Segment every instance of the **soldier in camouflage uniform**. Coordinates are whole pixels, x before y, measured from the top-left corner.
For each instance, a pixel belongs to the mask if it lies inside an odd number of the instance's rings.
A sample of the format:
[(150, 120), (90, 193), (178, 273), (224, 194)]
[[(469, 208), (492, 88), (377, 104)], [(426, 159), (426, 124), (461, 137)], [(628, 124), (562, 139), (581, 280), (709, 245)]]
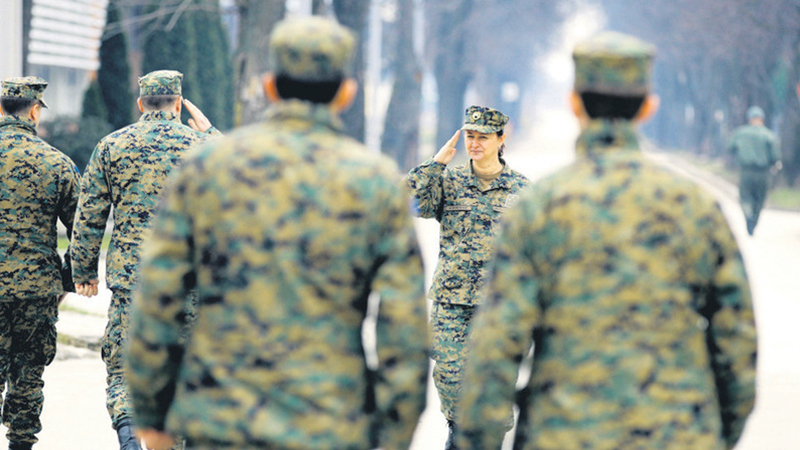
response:
[[(126, 450), (139, 448), (132, 427), (131, 411), (124, 381), (121, 348), (126, 339), (131, 290), (137, 282), (139, 250), (168, 174), (177, 166), (189, 148), (215, 134), (219, 134), (197, 108), (181, 97), (182, 74), (176, 71), (164, 70), (150, 73), (139, 79), (140, 93), (138, 104), (143, 113), (138, 122), (116, 131), (102, 139), (95, 149), (82, 180), (81, 193), (73, 234), (73, 272), (78, 292), (90, 296), (97, 293), (99, 254), (107, 220), (112, 206), (114, 210), (114, 227), (107, 256), (106, 281), (112, 293), (108, 322), (102, 343), (102, 356), (107, 368), (107, 407), (114, 427), (119, 435), (121, 447)], [(181, 124), (179, 117), (183, 101), (194, 118), (189, 122), (194, 128)]]
[(2, 421), (8, 428), (9, 450), (30, 449), (37, 440), (35, 434), (41, 430), (40, 415), (44, 400), (42, 375), (45, 367), (54, 359), (56, 348), (56, 322), (60, 300), (71, 287), (71, 275), (63, 266), (57, 250), (57, 220), (61, 221), (70, 234), (78, 198), (79, 172), (74, 163), (65, 155), (36, 136), (42, 106), (47, 107), (42, 97), (48, 82), (38, 77), (16, 77), (3, 80), (1, 104), (3, 112), (0, 124), (0, 393), (7, 383), (8, 387), (2, 409)]
[[(134, 300), (127, 374), (137, 423), (149, 448), (161, 448), (171, 435), (184, 436), (191, 449), (368, 449), (407, 450), (424, 405), (428, 346), (422, 263), (404, 188), (394, 163), (345, 135), (338, 114), (355, 95), (355, 81), (346, 75), (356, 42), (351, 33), (328, 18), (310, 17), (284, 20), (275, 27), (270, 42), (272, 74), (264, 78), (265, 93), (273, 103), (264, 121), (197, 149), (177, 173), (167, 192), (143, 255), (140, 290)], [(186, 345), (178, 342), (186, 293), (195, 288), (199, 295), (196, 323)], [(374, 345), (361, 339), (369, 302), (377, 307), (377, 368), (369, 364), (364, 352)]]
[[(434, 156), (409, 172), (407, 182), (413, 192), (420, 218), (434, 218), (440, 222), (440, 242), (439, 259), (429, 297), (433, 300), (431, 322), (433, 340), (432, 357), (435, 361), (433, 377), (441, 402), (441, 409), (447, 420), (450, 434), (446, 448), (452, 448), (452, 440), (456, 403), (460, 396), (462, 365), (467, 353), (466, 340), (475, 308), (479, 301), (488, 263), (492, 255), (493, 238), (502, 215), (518, 199), (518, 193), (530, 182), (527, 178), (510, 168), (502, 157), (505, 145), (504, 128), (509, 118), (498, 110), (479, 106), (470, 106), (466, 111), (465, 124)], [(470, 158), (468, 164), (446, 168), (456, 153), (456, 146), (461, 130), (465, 132), (465, 146)]]
[(692, 183), (643, 158), (635, 125), (655, 111), (658, 101), (649, 91), (654, 47), (631, 36), (606, 31), (574, 48), (575, 86), (572, 102), (582, 130), (577, 142), (577, 162), (531, 187), (507, 216), (499, 235), (486, 301), (475, 320), (460, 412), (458, 443), (465, 449), (498, 449), (503, 437), (505, 412), (512, 403), (521, 360), (534, 345), (533, 367), (527, 387), (517, 394), (520, 411), (514, 448), (528, 450), (599, 449), (719, 450), (732, 448), (740, 437), (755, 398), (756, 332), (750, 292), (743, 262), (732, 233), (715, 199)]
[(771, 172), (775, 173), (782, 168), (780, 147), (776, 135), (764, 125), (764, 112), (759, 106), (753, 106), (747, 110), (748, 124), (740, 127), (735, 130), (728, 144), (728, 151), (732, 154), (740, 169), (739, 192), (741, 205), (745, 216), (748, 233), (752, 235), (757, 224), (761, 210), (767, 197)]

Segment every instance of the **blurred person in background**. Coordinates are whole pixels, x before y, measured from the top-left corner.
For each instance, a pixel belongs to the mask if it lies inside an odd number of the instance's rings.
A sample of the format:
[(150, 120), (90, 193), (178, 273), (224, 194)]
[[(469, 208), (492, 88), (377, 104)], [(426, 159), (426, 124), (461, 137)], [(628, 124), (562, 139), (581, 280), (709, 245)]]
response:
[(739, 188), (740, 203), (745, 216), (748, 234), (752, 236), (759, 219), (760, 212), (764, 205), (770, 185), (770, 178), (778, 173), (782, 167), (780, 146), (777, 136), (764, 125), (764, 112), (759, 106), (751, 106), (747, 112), (748, 123), (737, 128), (732, 135), (728, 144), (728, 151), (736, 162), (740, 169)]

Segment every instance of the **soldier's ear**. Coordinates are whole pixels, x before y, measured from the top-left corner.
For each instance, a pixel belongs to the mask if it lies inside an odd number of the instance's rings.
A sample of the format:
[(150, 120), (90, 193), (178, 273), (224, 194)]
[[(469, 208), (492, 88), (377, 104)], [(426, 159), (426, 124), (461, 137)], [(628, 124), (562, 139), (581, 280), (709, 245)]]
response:
[(36, 104), (32, 105), (29, 111), (28, 115), (29, 119), (38, 124), (40, 118), (41, 112), (41, 104), (39, 103), (34, 103)]
[(270, 103), (274, 103), (278, 102), (282, 99), (278, 93), (275, 75), (271, 73), (266, 73), (262, 78), (262, 83), (264, 94)]
[(140, 112), (144, 113), (144, 110), (141, 98), (140, 96), (138, 99), (137, 97), (137, 104)]
[(641, 107), (634, 120), (637, 123), (642, 123), (648, 120), (655, 115), (659, 107), (660, 103), (660, 96), (653, 94), (648, 94), (645, 98)]
[(333, 110), (337, 112), (343, 111), (350, 107), (355, 99), (358, 91), (358, 84), (356, 80), (351, 78), (348, 78), (342, 81), (336, 94), (330, 105)]
[(587, 115), (585, 111), (581, 97), (579, 93), (573, 90), (570, 95), (569, 100), (570, 106), (573, 113), (578, 119), (581, 119)]

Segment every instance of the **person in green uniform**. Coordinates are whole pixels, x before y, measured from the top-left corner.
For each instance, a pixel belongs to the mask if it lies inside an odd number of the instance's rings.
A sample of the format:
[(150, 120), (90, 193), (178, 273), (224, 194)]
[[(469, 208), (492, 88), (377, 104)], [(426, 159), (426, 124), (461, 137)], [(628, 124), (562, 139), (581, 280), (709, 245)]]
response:
[[(123, 450), (136, 450), (140, 449), (132, 424), (130, 400), (126, 390), (123, 372), (122, 348), (126, 340), (132, 288), (137, 284), (140, 247), (146, 237), (148, 227), (169, 174), (180, 162), (191, 147), (219, 133), (197, 107), (181, 97), (182, 73), (171, 70), (159, 70), (139, 78), (139, 97), (137, 102), (142, 114), (138, 122), (111, 133), (100, 141), (93, 152), (82, 180), (80, 200), (75, 221), (72, 241), (73, 271), (77, 292), (90, 297), (97, 294), (99, 254), (109, 214), (113, 206), (113, 229), (106, 262), (106, 282), (112, 293), (108, 322), (102, 342), (101, 355), (107, 367), (107, 409)], [(192, 116), (189, 127), (180, 123), (180, 112), (184, 105)]]
[[(692, 182), (642, 156), (637, 125), (654, 113), (658, 103), (650, 88), (655, 47), (632, 36), (604, 31), (574, 48), (575, 78), (572, 105), (580, 124), (575, 163), (530, 187), (502, 223), (486, 298), (475, 320), (458, 419), (458, 444), (465, 450), (498, 449), (504, 436), (506, 411), (515, 401), (520, 409), (513, 448), (524, 450), (602, 449), (723, 450), (734, 447), (754, 406), (757, 338), (751, 295), (743, 261), (730, 227), (713, 197)], [(524, 389), (514, 391), (522, 365), (531, 369)], [(532, 366), (519, 364), (533, 348)]]
[[(334, 449), (407, 449), (425, 402), (428, 345), (422, 262), (403, 181), (394, 162), (347, 136), (338, 114), (351, 103), (357, 86), (349, 71), (357, 42), (350, 31), (330, 19), (315, 16), (283, 20), (274, 28), (269, 43), (271, 71), (264, 79), (265, 94), (272, 103), (263, 121), (237, 130), (230, 136), (204, 145), (193, 152), (171, 180), (143, 255), (140, 286), (133, 304), (127, 375), (137, 425), (149, 448), (159, 449), (169, 444), (171, 436), (184, 436), (189, 449), (243, 450)], [(190, 289), (198, 293), (197, 320), (186, 342), (181, 341), (182, 315)]]
[(740, 202), (745, 216), (748, 234), (752, 236), (767, 196), (771, 176), (778, 172), (782, 167), (780, 146), (776, 135), (764, 125), (764, 112), (759, 106), (751, 106), (747, 112), (748, 124), (741, 126), (735, 130), (728, 144), (728, 150), (740, 168), (739, 188)]
[[(441, 409), (448, 423), (449, 435), (446, 449), (454, 448), (452, 439), (456, 414), (455, 407), (460, 395), (463, 362), (467, 353), (466, 340), (475, 309), (478, 304), (492, 250), (495, 232), (504, 213), (515, 204), (521, 190), (530, 182), (527, 178), (509, 167), (503, 157), (505, 142), (504, 128), (509, 119), (506, 115), (495, 109), (479, 106), (471, 106), (466, 110), (465, 123), (435, 155), (409, 172), (406, 182), (412, 191), (420, 218), (434, 218), (440, 222), (440, 236), (439, 259), (429, 296), (433, 300), (431, 322), (433, 343), (432, 354), (434, 361), (433, 377), (441, 403)], [(462, 131), (465, 135), (465, 149), (469, 156), (469, 163), (455, 167), (447, 167), (455, 155), (457, 142)]]
[(44, 400), (42, 376), (45, 368), (55, 358), (58, 306), (66, 291), (71, 290), (71, 274), (58, 254), (57, 221), (64, 225), (69, 237), (78, 200), (79, 172), (72, 160), (36, 135), (42, 109), (47, 107), (42, 95), (49, 83), (38, 77), (13, 77), (2, 80), (0, 135), (0, 394), (8, 386), (2, 405), (2, 423), (8, 427), (9, 450), (31, 449), (42, 426), (40, 416)]

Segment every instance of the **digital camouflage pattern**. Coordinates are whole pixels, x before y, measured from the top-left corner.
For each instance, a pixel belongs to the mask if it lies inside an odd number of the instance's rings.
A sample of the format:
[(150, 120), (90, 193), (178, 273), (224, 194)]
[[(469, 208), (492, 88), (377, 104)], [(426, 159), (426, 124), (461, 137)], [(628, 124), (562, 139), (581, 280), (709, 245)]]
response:
[(335, 81), (349, 75), (356, 41), (352, 33), (334, 20), (317, 16), (311, 16), (285, 20), (276, 25), (272, 33), (270, 43), (270, 67), (274, 74), (287, 76), (295, 80), (315, 82)]
[(471, 130), (483, 133), (496, 133), (504, 129), (509, 120), (507, 116), (498, 110), (486, 107), (476, 106), (471, 106), (466, 109), (465, 116), (465, 122), (461, 130)]
[[(106, 260), (106, 283), (113, 293), (108, 315), (109, 319), (104, 335), (102, 354), (107, 370), (107, 406), (114, 426), (130, 415), (129, 397), (125, 389), (121, 348), (124, 344), (131, 290), (137, 282), (140, 245), (146, 238), (146, 232), (169, 174), (192, 146), (209, 138), (211, 134), (198, 132), (180, 123), (178, 114), (162, 111), (152, 111), (143, 113), (138, 122), (116, 131), (102, 139), (95, 149), (81, 183), (81, 195), (74, 228), (72, 249), (73, 263), (73, 277), (76, 283), (84, 283), (97, 278), (99, 254), (109, 214), (113, 205), (114, 226)], [(209, 133), (218, 134), (212, 127)]]
[(439, 397), (442, 411), (448, 421), (454, 421), (456, 408), (461, 395), (461, 384), (463, 372), (463, 366), (468, 354), (468, 333), (476, 309), (474, 306), (434, 302), (432, 306), (430, 322), (432, 333), (432, 347), (431, 358), (436, 362), (432, 374)]
[(130, 290), (136, 285), (139, 249), (150, 220), (156, 209), (161, 191), (171, 170), (178, 165), (190, 147), (220, 133), (213, 128), (206, 133), (198, 132), (181, 123), (178, 114), (162, 111), (152, 111), (143, 113), (137, 122), (112, 133), (100, 141), (92, 154), (81, 183), (81, 194), (74, 228), (72, 249), (73, 263), (73, 277), (76, 283), (85, 283), (98, 278), (98, 260), (104, 232), (112, 206), (114, 226), (108, 250), (106, 268), (106, 282), (110, 290)]
[(77, 167), (68, 157), (39, 138), (33, 120), (16, 116), (1, 116), (0, 122), (0, 236), (0, 298), (25, 300), (59, 295), (64, 292), (64, 283), (69, 284), (68, 273), (62, 278), (62, 261), (57, 250), (58, 243), (57, 220), (61, 221), (69, 232), (72, 228), (78, 196), (79, 175)]
[[(425, 402), (428, 345), (422, 264), (405, 190), (393, 162), (346, 136), (329, 106), (291, 100), (274, 105), (262, 123), (237, 130), (232, 136), (205, 145), (193, 153), (171, 181), (143, 256), (140, 289), (134, 297), (127, 375), (138, 426), (160, 428), (185, 438), (190, 448), (352, 448), (365, 449), (379, 446), (370, 437), (377, 426), (382, 449), (407, 449)], [(376, 332), (378, 366), (374, 372), (367, 367), (361, 333), (371, 292), (381, 297)], [(178, 344), (186, 292), (194, 288), (199, 292), (197, 319), (187, 345)]]
[(576, 45), (573, 52), (573, 58), (575, 65), (575, 73), (574, 90), (579, 93), (590, 92), (604, 94), (629, 96), (644, 95), (650, 91), (653, 60), (655, 56), (655, 47), (632, 36), (609, 31), (603, 32)]
[(454, 420), (456, 415), (455, 406), (459, 397), (464, 359), (468, 349), (465, 337), (468, 333), (474, 305), (478, 305), (489, 262), (492, 256), (494, 235), (503, 213), (516, 202), (519, 192), (530, 182), (527, 178), (512, 169), (501, 159), (504, 168), (500, 175), (491, 182), (486, 190), (481, 189), (481, 182), (472, 169), (471, 163), (451, 168), (435, 162), (432, 158), (408, 172), (407, 183), (413, 193), (420, 217), (437, 219), (440, 223), (440, 237), (439, 258), (429, 295), (434, 302), (432, 321), (433, 343), (431, 356), (434, 360), (433, 378), (441, 403), (441, 410), (448, 420)]
[(527, 178), (512, 169), (501, 159), (504, 166), (502, 173), (483, 192), (479, 187), (479, 180), (472, 170), (471, 162), (452, 168), (436, 162), (432, 158), (408, 172), (407, 181), (416, 201), (419, 217), (436, 219), (440, 224), (439, 259), (429, 295), (434, 301), (453, 304), (478, 305), (489, 261), (492, 255), (494, 236), (502, 215), (517, 201), (519, 192), (530, 182)]
[(736, 242), (717, 203), (694, 184), (646, 160), (640, 152), (632, 122), (593, 121), (578, 138), (576, 163), (530, 188), (502, 223), (487, 298), (475, 319), (459, 417), (459, 443), (464, 450), (499, 448), (504, 434), (503, 418), (514, 400), (520, 362), (535, 343), (531, 378), (519, 399), (520, 412), (515, 448), (532, 450), (595, 449), (730, 449), (737, 442), (755, 401), (756, 331), (747, 276)]
[(182, 95), (182, 82), (183, 74), (174, 70), (160, 70), (146, 74), (138, 79), (139, 91), (139, 96), (164, 95)]
[(29, 77), (13, 77), (2, 79), (2, 97), (16, 98), (32, 100), (38, 100), (44, 108), (48, 107), (43, 98), (43, 93), (48, 85), (47, 81), (39, 77), (27, 76)]
[(748, 124), (737, 128), (730, 139), (728, 145), (728, 151), (734, 158), (740, 169), (739, 189), (740, 203), (745, 216), (748, 232), (752, 234), (758, 222), (760, 212), (764, 205), (769, 188), (770, 176), (770, 168), (781, 160), (781, 151), (777, 136), (765, 126)]
[(6, 436), (10, 442), (27, 443), (34, 443), (38, 440), (35, 435), (42, 429), (40, 416), (44, 400), (43, 389), (44, 383), (42, 378), (45, 366), (51, 364), (56, 352), (56, 324), (58, 312), (58, 296), (50, 296), (43, 298), (22, 300), (13, 298), (0, 297), (0, 396), (8, 382), (8, 390), (2, 403), (2, 422), (8, 429)]

